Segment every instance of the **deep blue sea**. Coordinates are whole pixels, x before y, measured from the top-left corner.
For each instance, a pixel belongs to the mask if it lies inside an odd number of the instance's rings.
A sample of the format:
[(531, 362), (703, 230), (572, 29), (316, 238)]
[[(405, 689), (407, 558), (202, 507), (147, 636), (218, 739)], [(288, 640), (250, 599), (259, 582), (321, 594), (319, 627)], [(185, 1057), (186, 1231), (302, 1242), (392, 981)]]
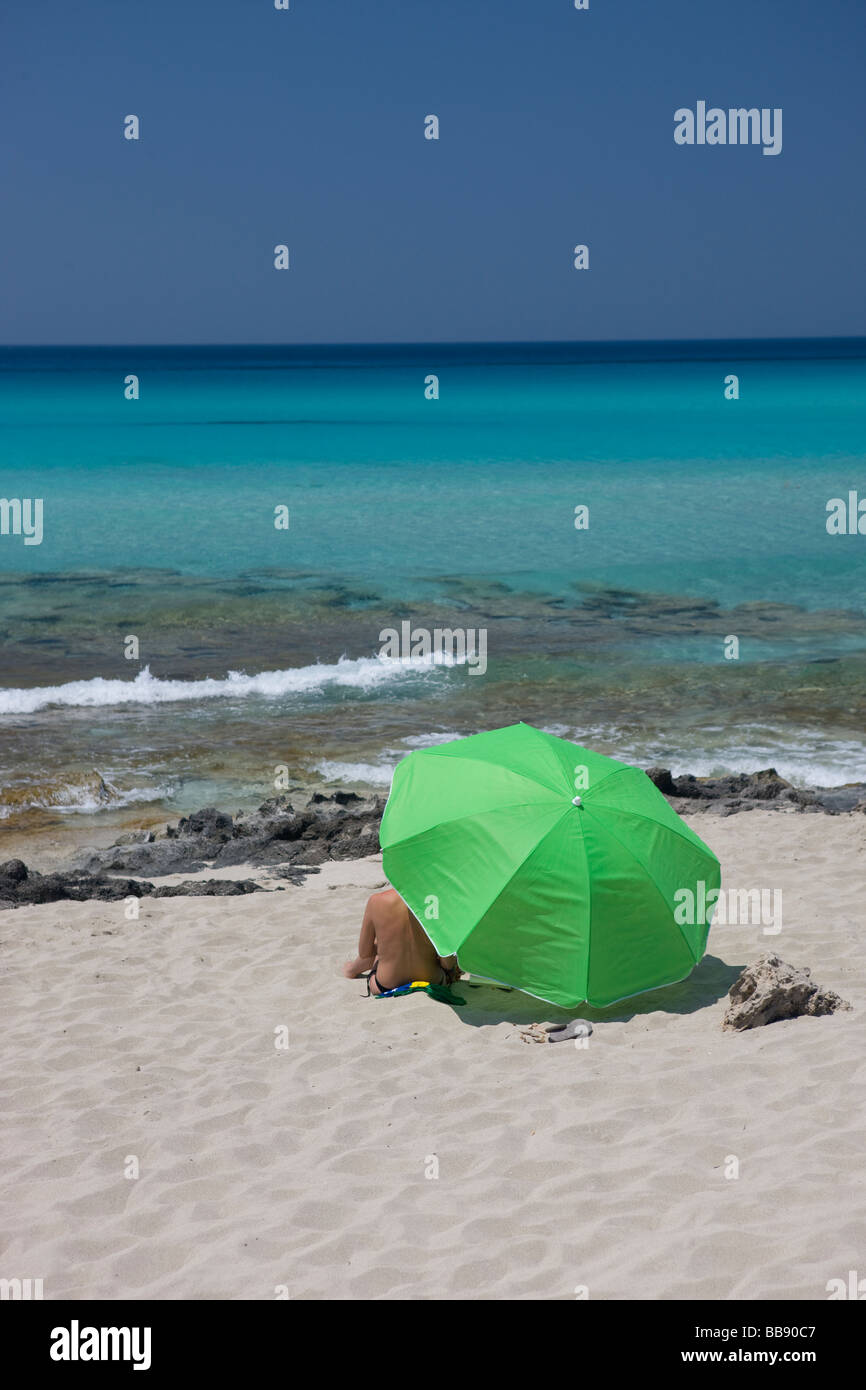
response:
[[(0, 534), (0, 816), (102, 814), (113, 806), (169, 814), (208, 802), (247, 804), (272, 794), (278, 765), (293, 783), (386, 787), (397, 759), (418, 744), (525, 719), (634, 762), (704, 772), (773, 766), (795, 780), (826, 785), (866, 778), (866, 535), (829, 535), (827, 501), (866, 490), (866, 341), (837, 342), (285, 348), (0, 349), (0, 497), (42, 499), (42, 542)], [(485, 629), (488, 666), (382, 659), (380, 632), (406, 619), (416, 627)], [(738, 376), (739, 399), (725, 398), (728, 376)], [(574, 528), (578, 506), (588, 507), (588, 527)], [(288, 528), (274, 527), (277, 507), (288, 508)], [(138, 399), (127, 399), (129, 376), (138, 377)], [(730, 636), (740, 643), (736, 660), (725, 657)]]

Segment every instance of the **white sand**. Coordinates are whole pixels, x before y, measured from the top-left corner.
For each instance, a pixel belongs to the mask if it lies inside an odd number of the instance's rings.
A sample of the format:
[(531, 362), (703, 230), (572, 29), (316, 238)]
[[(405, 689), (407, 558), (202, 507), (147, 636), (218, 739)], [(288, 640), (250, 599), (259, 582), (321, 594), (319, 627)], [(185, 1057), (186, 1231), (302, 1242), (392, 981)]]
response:
[[(366, 894), (384, 881), (378, 860), (330, 865), (301, 888), (237, 899), (143, 900), (139, 922), (124, 921), (122, 904), (64, 904), (0, 912), (3, 1137), (0, 1278), (44, 1278), (45, 1298), (271, 1299), (282, 1284), (291, 1298), (570, 1298), (584, 1284), (591, 1298), (826, 1298), (826, 1281), (866, 1269), (866, 1073), (864, 912), (866, 817), (755, 812), (692, 822), (723, 860), (725, 886), (783, 888), (785, 925), (778, 937), (747, 925), (712, 930), (708, 957), (687, 983), (599, 1014), (588, 1048), (524, 1044), (518, 1024), (558, 1015), (523, 995), (460, 986), (472, 1003), (460, 1011), (421, 997), (366, 1001), (363, 983), (341, 979), (339, 965), (353, 953)], [(853, 1002), (853, 1012), (786, 1022), (740, 1035), (720, 1031), (727, 989), (741, 967), (770, 949)], [(141, 1163), (137, 1180), (123, 1176), (128, 1154)], [(289, 1029), (288, 1050), (273, 1046), (279, 1025)], [(739, 1179), (724, 1177), (729, 1155), (739, 1159)]]

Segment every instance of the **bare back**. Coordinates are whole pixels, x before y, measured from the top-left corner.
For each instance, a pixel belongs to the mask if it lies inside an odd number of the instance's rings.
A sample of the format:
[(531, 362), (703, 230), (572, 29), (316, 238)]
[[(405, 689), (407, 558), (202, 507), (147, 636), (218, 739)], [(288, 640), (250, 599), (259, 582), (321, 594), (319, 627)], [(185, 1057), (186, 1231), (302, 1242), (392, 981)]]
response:
[[(369, 918), (374, 929), (378, 962), (375, 972), (381, 990), (393, 989), (399, 985), (414, 980), (426, 980), (438, 983), (442, 977), (443, 968), (433, 945), (417, 919), (393, 888), (370, 896), (365, 915), (365, 923)], [(371, 982), (371, 988), (375, 993), (375, 982)]]

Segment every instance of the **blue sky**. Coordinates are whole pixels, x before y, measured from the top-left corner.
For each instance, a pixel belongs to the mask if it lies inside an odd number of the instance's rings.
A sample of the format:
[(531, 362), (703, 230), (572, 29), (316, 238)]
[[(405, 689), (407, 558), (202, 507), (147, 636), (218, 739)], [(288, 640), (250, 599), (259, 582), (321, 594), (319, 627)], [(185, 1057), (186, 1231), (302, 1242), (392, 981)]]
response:
[[(826, 336), (866, 333), (866, 4), (861, 0), (667, 0), (592, 0), (584, 13), (569, 0), (292, 0), (289, 12), (277, 12), (271, 0), (81, 0), (4, 0), (0, 22), (3, 216), (0, 225), (0, 340), (4, 343), (277, 343)], [(674, 111), (703, 99), (711, 105), (783, 108), (783, 150), (776, 158), (751, 147), (678, 147), (673, 140)], [(574, 244), (590, 245), (590, 270), (572, 269)], [(123, 139), (123, 117), (141, 117), (141, 141)], [(290, 246), (291, 270), (273, 270), (275, 244)], [(440, 141), (423, 139), (424, 116), (440, 116)]]

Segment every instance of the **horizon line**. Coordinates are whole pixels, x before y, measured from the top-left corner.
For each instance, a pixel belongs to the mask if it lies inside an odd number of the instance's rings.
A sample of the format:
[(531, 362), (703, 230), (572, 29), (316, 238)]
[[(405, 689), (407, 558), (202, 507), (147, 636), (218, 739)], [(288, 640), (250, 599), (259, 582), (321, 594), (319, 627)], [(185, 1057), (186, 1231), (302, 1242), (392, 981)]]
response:
[(524, 348), (715, 344), (734, 344), (866, 343), (866, 334), (839, 334), (835, 335), (804, 335), (728, 337), (598, 338), (575, 339), (565, 338), (537, 339), (440, 339), (418, 340), (404, 339), (346, 340), (299, 342), (262, 340), (168, 342), (155, 340), (122, 342), (92, 342), (0, 343), (0, 351), (76, 350), (148, 348), (175, 349), (268, 348), (301, 350), (339, 348), (369, 348), (506, 347)]

